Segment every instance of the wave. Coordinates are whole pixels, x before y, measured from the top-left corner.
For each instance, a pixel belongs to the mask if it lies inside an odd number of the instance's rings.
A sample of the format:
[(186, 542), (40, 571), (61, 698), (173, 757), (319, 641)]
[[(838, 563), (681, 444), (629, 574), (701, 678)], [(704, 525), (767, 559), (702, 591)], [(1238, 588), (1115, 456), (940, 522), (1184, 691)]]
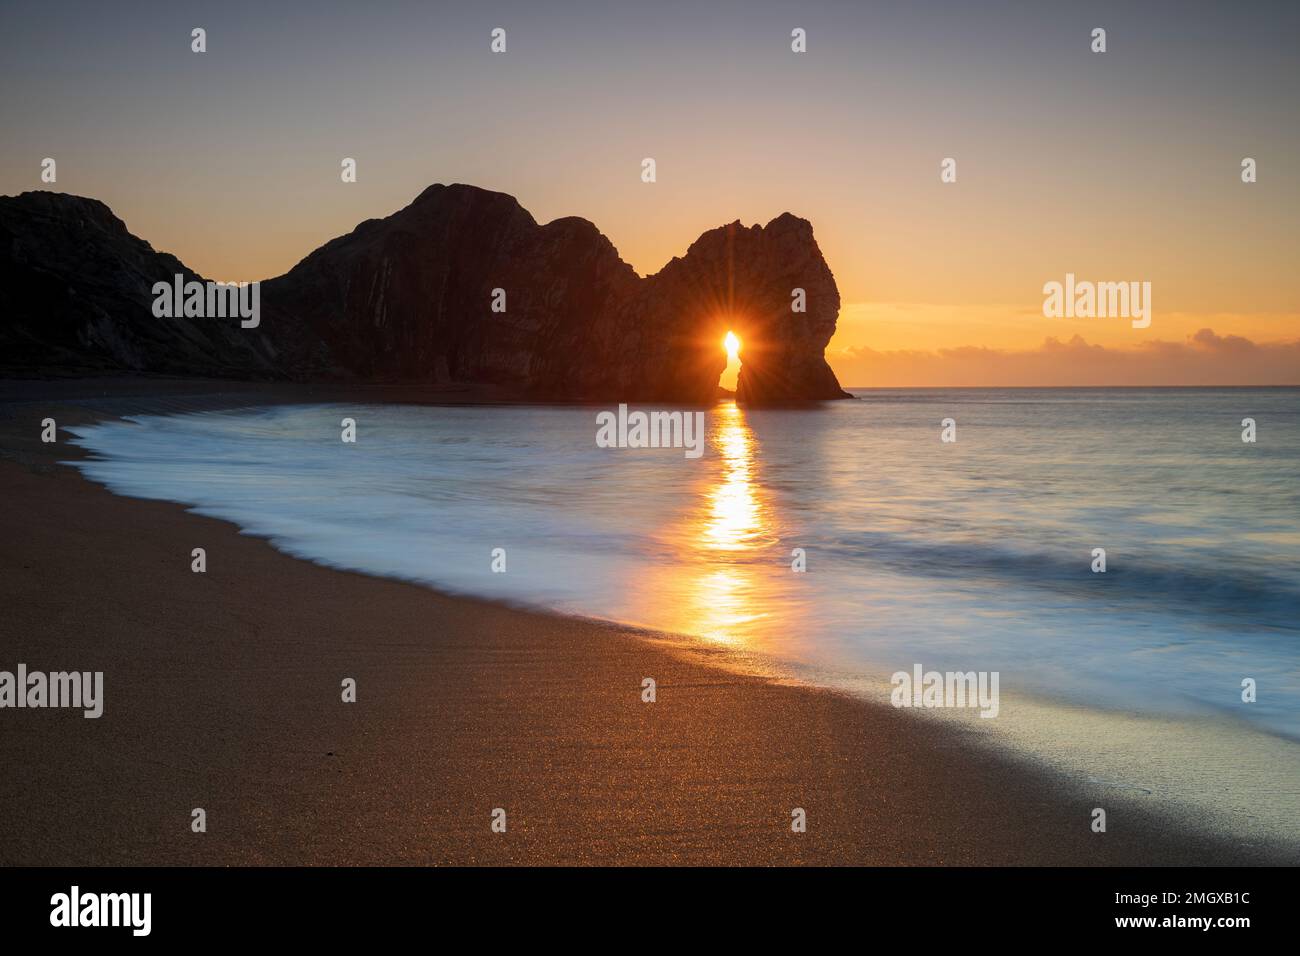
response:
[(887, 532), (858, 532), (824, 541), (818, 546), (823, 559), (837, 556), (847, 562), (859, 562), (908, 574), (969, 583), (972, 587), (995, 584), (1056, 593), (1074, 598), (1109, 602), (1113, 607), (1135, 602), (1173, 614), (1212, 615), (1240, 626), (1300, 633), (1300, 593), (1293, 576), (1285, 577), (1258, 567), (1243, 567), (1243, 556), (1219, 557), (1225, 567), (1177, 566), (1144, 560), (1139, 556), (1118, 559), (1110, 553), (1105, 573), (1091, 572), (1092, 554), (1087, 549), (1071, 560), (1055, 552), (1019, 550), (973, 542), (967, 544), (925, 542)]

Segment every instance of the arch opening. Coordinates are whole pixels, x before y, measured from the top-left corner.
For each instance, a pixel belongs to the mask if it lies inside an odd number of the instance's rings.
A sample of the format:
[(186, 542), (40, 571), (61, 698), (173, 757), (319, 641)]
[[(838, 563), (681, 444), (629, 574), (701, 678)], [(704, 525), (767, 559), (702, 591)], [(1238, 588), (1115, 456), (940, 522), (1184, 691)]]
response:
[(720, 377), (719, 385), (723, 388), (733, 392), (737, 389), (740, 366), (740, 352), (743, 344), (734, 331), (729, 329), (722, 340), (722, 347), (727, 357), (727, 364)]

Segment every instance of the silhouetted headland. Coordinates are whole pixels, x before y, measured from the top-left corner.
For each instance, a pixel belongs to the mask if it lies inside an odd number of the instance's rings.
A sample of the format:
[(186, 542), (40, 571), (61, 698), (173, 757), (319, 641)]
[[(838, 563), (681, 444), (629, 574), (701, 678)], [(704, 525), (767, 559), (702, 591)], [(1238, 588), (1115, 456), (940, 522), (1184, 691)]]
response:
[(760, 228), (736, 222), (708, 231), (658, 273), (640, 278), (592, 223), (572, 216), (541, 225), (509, 195), (460, 184), (429, 186), (412, 204), (384, 219), (368, 220), (314, 251), (285, 275), (261, 283), (257, 327), (242, 327), (238, 319), (156, 316), (154, 284), (205, 280), (178, 260), (137, 237), (99, 200), (38, 191), (0, 199), (0, 285), (5, 317), (0, 333), (3, 369), (27, 373), (122, 372), (308, 382), (500, 385), (533, 400), (713, 403), (726, 361), (720, 342), (730, 328), (745, 342), (736, 398), (747, 404), (772, 404), (848, 397), (823, 357), (841, 306), (838, 290), (807, 220), (785, 213)]

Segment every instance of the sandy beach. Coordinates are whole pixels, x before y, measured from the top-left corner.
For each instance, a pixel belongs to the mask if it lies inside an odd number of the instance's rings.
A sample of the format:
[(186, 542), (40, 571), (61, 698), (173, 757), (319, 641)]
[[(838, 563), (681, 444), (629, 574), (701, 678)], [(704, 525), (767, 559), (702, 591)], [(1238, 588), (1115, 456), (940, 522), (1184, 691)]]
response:
[[(624, 628), (514, 609), (297, 561), (219, 521), (190, 514), (179, 505), (117, 497), (60, 463), (80, 454), (62, 430), (57, 444), (40, 443), (40, 421), (52, 416), (63, 426), (139, 411), (207, 407), (238, 400), (320, 400), (304, 389), (138, 380), (5, 383), (0, 398), (1, 669), (104, 671), (104, 715), (89, 721), (79, 711), (5, 710), (0, 721), (0, 863), (48, 865), (159, 864), (532, 864), (1191, 865), (1295, 862), (1284, 852), (1217, 838), (1154, 799), (1123, 801), (1083, 782), (998, 755), (952, 728), (833, 692), (775, 684), (675, 653)], [(1090, 832), (1090, 810), (1110, 807), (1107, 833)], [(207, 549), (207, 573), (189, 570), (194, 547)], [(357, 680), (357, 703), (340, 701), (341, 680)], [(807, 833), (791, 832), (793, 808), (807, 810)], [(657, 702), (641, 702), (642, 678), (657, 681)], [(207, 813), (207, 833), (191, 833), (191, 810)], [(506, 833), (491, 830), (493, 809), (506, 809)]]

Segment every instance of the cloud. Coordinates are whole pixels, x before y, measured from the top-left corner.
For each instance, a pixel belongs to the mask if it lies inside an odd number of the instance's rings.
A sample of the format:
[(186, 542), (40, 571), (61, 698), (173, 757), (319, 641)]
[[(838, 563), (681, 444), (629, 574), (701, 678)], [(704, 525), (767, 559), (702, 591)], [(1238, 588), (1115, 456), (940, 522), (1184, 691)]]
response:
[(906, 350), (879, 351), (866, 347), (854, 347), (826, 353), (841, 382), (849, 387), (1107, 386), (1112, 385), (1300, 385), (1300, 341), (1261, 343), (1236, 335), (1221, 336), (1205, 327), (1182, 342), (1150, 341), (1125, 350), (1087, 343), (1079, 334), (1064, 342), (1049, 336), (1037, 349), (1018, 351), (971, 346), (928, 351)]

